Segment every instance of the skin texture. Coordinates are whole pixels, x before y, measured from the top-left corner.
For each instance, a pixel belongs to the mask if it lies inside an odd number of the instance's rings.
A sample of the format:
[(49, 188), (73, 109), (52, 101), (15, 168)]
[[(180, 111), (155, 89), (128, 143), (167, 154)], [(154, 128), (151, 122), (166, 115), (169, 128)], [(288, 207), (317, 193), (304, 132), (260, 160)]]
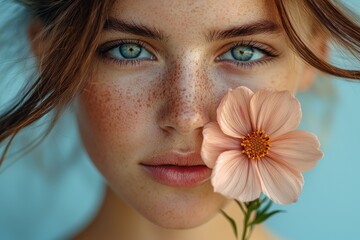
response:
[[(216, 108), (228, 89), (245, 85), (254, 91), (264, 88), (295, 91), (313, 77), (314, 71), (297, 58), (286, 44), (286, 40), (281, 29), (273, 33), (265, 33), (247, 36), (240, 36), (212, 42), (208, 42), (204, 36), (214, 30), (222, 30), (264, 19), (277, 22), (274, 6), (269, 1), (255, 0), (202, 0), (198, 1), (140, 0), (123, 0), (116, 3), (110, 14), (111, 17), (155, 28), (167, 35), (166, 41), (162, 41), (119, 31), (103, 31), (102, 44), (123, 39), (134, 39), (144, 42), (147, 50), (155, 59), (141, 59), (138, 64), (121, 65), (110, 59), (108, 55), (98, 57), (95, 76), (77, 100), (79, 129), (85, 146), (93, 162), (104, 176), (112, 190), (143, 216), (158, 225), (168, 228), (190, 228), (205, 223), (214, 216), (228, 200), (214, 193), (209, 181), (195, 188), (177, 188), (164, 185), (152, 180), (139, 164), (149, 158), (168, 151), (185, 152), (199, 152), (202, 140), (202, 127), (210, 121), (216, 121)], [(236, 60), (217, 60), (235, 44), (244, 41), (250, 41), (276, 52), (276, 57), (265, 56), (244, 67), (236, 66)]]

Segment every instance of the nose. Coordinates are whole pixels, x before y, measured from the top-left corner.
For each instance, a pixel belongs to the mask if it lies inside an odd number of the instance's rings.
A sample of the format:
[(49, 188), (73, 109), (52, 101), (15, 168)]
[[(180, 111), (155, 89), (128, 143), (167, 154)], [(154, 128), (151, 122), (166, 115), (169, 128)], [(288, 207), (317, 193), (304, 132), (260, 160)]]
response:
[(164, 130), (171, 133), (177, 133), (183, 135), (189, 135), (195, 132), (201, 131), (203, 126), (210, 121), (211, 115), (211, 82), (200, 62), (193, 59), (184, 59), (179, 63), (172, 64), (164, 80), (166, 92), (163, 105), (160, 116), (159, 126)]

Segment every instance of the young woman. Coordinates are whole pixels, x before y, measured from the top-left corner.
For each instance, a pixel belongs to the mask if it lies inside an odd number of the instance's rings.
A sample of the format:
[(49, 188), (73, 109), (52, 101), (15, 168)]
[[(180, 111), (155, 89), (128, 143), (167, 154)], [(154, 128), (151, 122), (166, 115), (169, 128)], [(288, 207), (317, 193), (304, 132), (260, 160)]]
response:
[[(34, 81), (30, 79), (19, 100), (2, 113), (0, 120), (0, 140), (7, 144), (2, 158), (6, 159), (7, 148), (19, 132), (51, 111), (54, 115), (53, 126), (67, 105), (73, 104), (83, 145), (91, 160), (104, 177), (108, 185), (104, 201), (91, 222), (58, 237), (68, 236), (78, 239), (233, 239), (231, 229), (219, 212), (229, 201), (215, 192), (208, 179), (192, 178), (179, 170), (163, 169), (174, 174), (156, 174), (150, 170), (151, 166), (172, 163), (185, 166), (188, 162), (205, 167), (200, 156), (200, 149), (202, 141), (202, 127), (207, 123), (215, 120), (216, 108), (228, 89), (245, 86), (255, 91), (265, 88), (295, 92), (309, 88), (319, 71), (351, 79), (360, 79), (359, 71), (340, 69), (327, 62), (328, 43), (333, 41), (345, 47), (358, 56), (360, 47), (359, 28), (338, 6), (329, 1), (316, 2), (307, 0), (288, 1), (238, 0), (179, 1), (157, 0), (96, 0), (52, 1), (22, 0), (33, 16), (28, 28), (29, 43), (38, 63), (38, 76)], [(253, 239), (271, 239), (270, 234), (258, 227), (253, 234)], [(235, 207), (230, 204), (226, 207), (230, 212)]]

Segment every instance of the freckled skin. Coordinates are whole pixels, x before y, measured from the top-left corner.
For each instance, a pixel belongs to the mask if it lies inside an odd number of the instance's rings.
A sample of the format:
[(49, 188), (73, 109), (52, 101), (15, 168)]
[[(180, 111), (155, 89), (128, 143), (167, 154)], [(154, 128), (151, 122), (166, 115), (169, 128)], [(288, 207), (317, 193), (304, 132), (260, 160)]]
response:
[[(166, 186), (153, 181), (139, 166), (141, 162), (154, 156), (171, 150), (200, 152), (202, 137), (202, 127), (210, 121), (216, 121), (216, 108), (228, 89), (243, 85), (255, 90), (266, 88), (295, 91), (302, 80), (301, 76), (306, 67), (285, 44), (285, 38), (281, 33), (273, 36), (262, 35), (212, 42), (207, 42), (201, 33), (213, 29), (224, 29), (260, 19), (276, 20), (273, 5), (266, 0), (210, 0), (206, 1), (135, 0), (121, 0), (116, 3), (109, 16), (156, 27), (169, 36), (168, 42), (163, 42), (118, 32), (105, 32), (102, 37), (102, 43), (120, 39), (138, 39), (145, 42), (156, 50), (156, 60), (144, 62), (135, 66), (121, 66), (99, 57), (97, 64), (97, 72), (85, 90), (78, 98), (78, 119), (80, 132), (85, 146), (93, 162), (104, 176), (112, 189), (125, 201), (140, 213), (154, 223), (168, 228), (190, 228), (204, 223), (217, 213), (227, 200), (213, 192), (210, 182), (191, 188), (183, 189)], [(227, 45), (243, 40), (249, 40), (268, 45), (280, 52), (279, 57), (264, 64), (259, 64), (250, 69), (242, 69), (227, 62), (219, 62), (215, 61)]]

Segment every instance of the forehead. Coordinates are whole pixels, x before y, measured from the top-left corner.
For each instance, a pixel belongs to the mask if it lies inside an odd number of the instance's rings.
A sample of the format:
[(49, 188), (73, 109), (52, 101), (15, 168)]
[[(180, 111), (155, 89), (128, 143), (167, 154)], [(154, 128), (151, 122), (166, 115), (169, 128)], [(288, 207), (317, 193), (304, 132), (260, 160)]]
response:
[(278, 23), (274, 2), (271, 0), (117, 0), (109, 16), (129, 21), (133, 21), (137, 23), (154, 26), (165, 32), (185, 34), (188, 32), (196, 32), (214, 29), (222, 29), (228, 27), (241, 25), (263, 20), (270, 20)]

